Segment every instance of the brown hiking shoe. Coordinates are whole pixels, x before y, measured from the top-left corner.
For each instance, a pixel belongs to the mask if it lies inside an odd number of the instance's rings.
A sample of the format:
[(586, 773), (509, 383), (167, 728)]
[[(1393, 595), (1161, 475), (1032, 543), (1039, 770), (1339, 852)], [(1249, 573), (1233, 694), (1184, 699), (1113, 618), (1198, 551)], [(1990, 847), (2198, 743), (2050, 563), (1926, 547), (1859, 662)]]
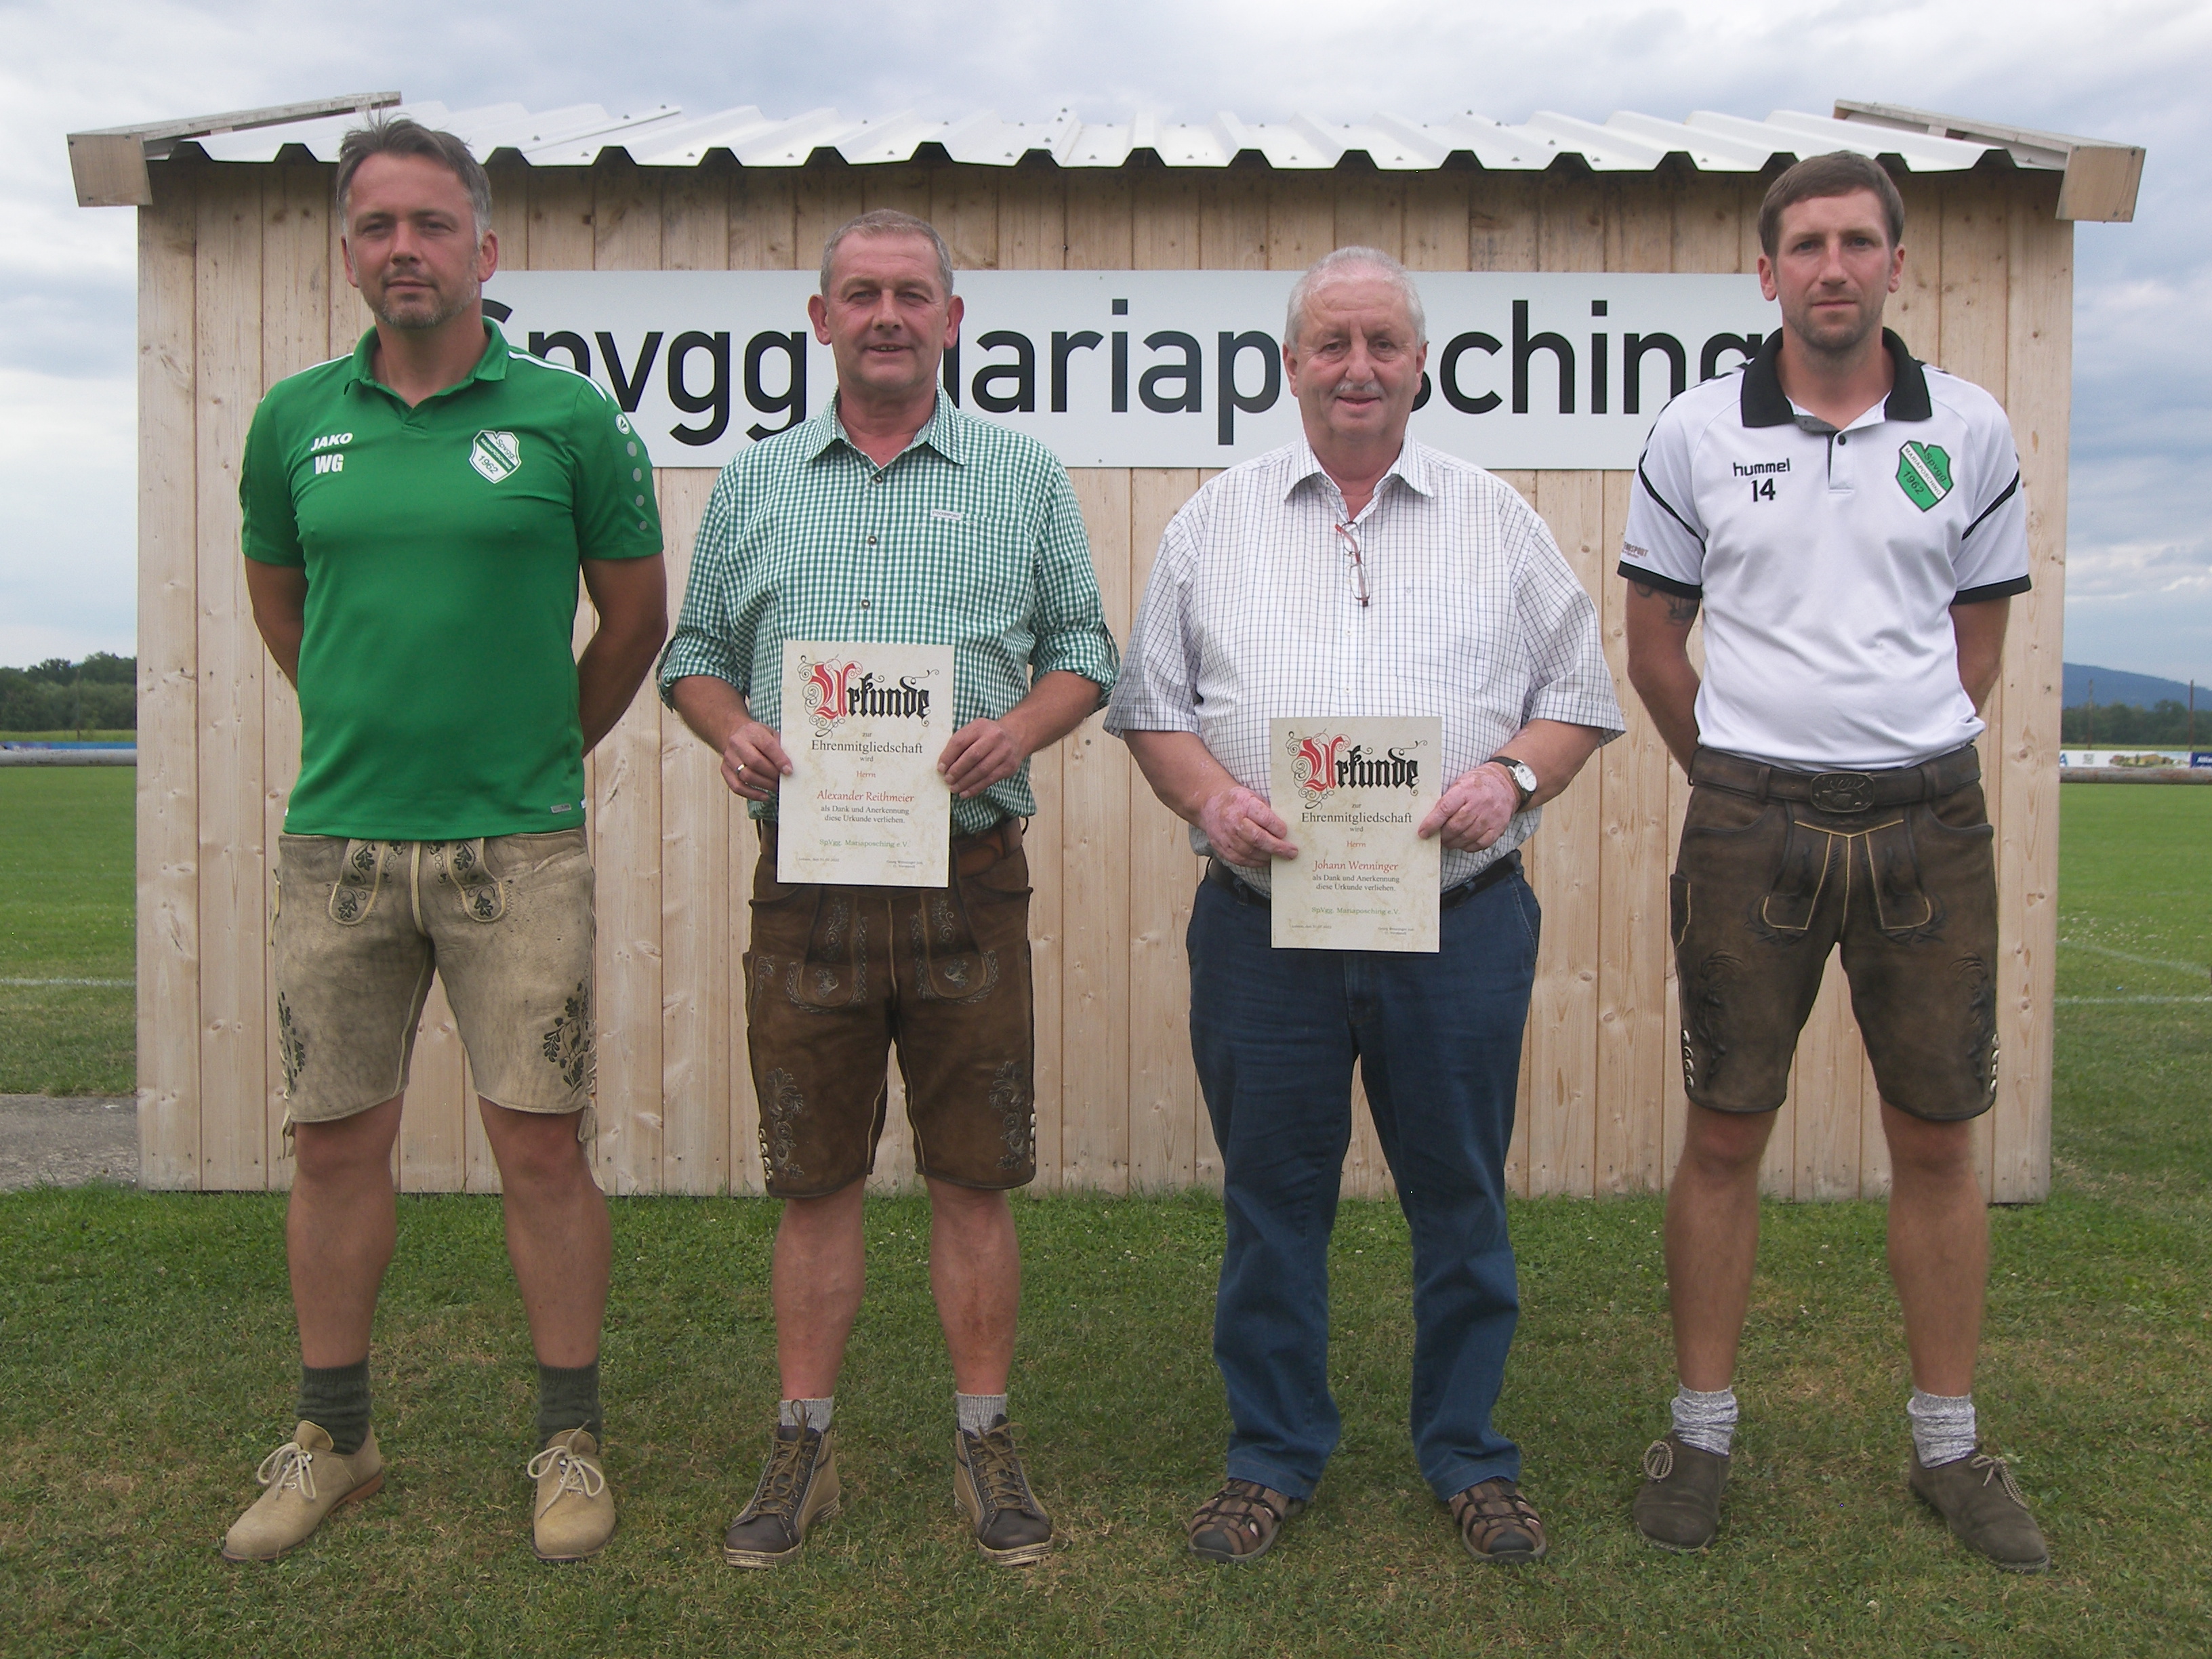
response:
[(1961, 1541), (2008, 1571), (2036, 1572), (2047, 1570), (2051, 1563), (2047, 1547), (2006, 1462), (1978, 1449), (1969, 1456), (1928, 1468), (1921, 1465), (1915, 1452), (1908, 1480), (1911, 1490), (1942, 1515)]
[(1195, 1512), (1188, 1526), (1190, 1553), (1212, 1561), (1237, 1564), (1253, 1560), (1273, 1547), (1285, 1522), (1307, 1509), (1307, 1500), (1292, 1498), (1254, 1481), (1231, 1478)]
[(732, 1565), (752, 1568), (773, 1568), (797, 1557), (812, 1525), (834, 1516), (841, 1508), (842, 1492), (830, 1440), (833, 1431), (778, 1425), (753, 1498), (725, 1532), (725, 1559)]
[(1029, 1486), (1007, 1420), (1000, 1415), (988, 1431), (980, 1434), (955, 1431), (954, 1497), (967, 1516), (981, 1553), (995, 1565), (1029, 1565), (1047, 1555), (1054, 1545), (1053, 1522)]
[(1642, 1462), (1645, 1479), (1632, 1503), (1632, 1517), (1638, 1530), (1649, 1541), (1662, 1548), (1686, 1553), (1702, 1550), (1713, 1541), (1718, 1528), (1720, 1499), (1729, 1474), (1731, 1458), (1686, 1444), (1671, 1430), (1648, 1448)]
[(1543, 1525), (1534, 1506), (1522, 1495), (1516, 1482), (1502, 1477), (1496, 1477), (1474, 1485), (1451, 1498), (1449, 1504), (1468, 1551), (1476, 1560), (1496, 1565), (1523, 1565), (1543, 1559), (1547, 1549)]
[(372, 1430), (360, 1449), (350, 1455), (336, 1453), (330, 1435), (317, 1425), (303, 1420), (297, 1425), (294, 1437), (264, 1457), (255, 1475), (265, 1492), (229, 1528), (222, 1545), (222, 1557), (234, 1562), (272, 1560), (307, 1539), (335, 1508), (373, 1495), (383, 1485), (384, 1468)]

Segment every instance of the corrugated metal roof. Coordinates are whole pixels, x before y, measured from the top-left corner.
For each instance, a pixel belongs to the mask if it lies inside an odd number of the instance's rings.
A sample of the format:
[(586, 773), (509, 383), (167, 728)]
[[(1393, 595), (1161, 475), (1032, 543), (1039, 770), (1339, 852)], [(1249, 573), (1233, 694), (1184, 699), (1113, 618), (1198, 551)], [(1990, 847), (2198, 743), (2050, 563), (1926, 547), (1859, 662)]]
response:
[[(462, 136), (483, 160), (515, 156), (534, 166), (587, 166), (613, 150), (643, 166), (692, 166), (720, 149), (749, 167), (800, 167), (818, 150), (833, 151), (854, 166), (908, 161), (925, 145), (937, 145), (956, 162), (1009, 167), (1037, 154), (1064, 167), (1116, 167), (1144, 151), (1171, 167), (1222, 167), (1249, 154), (1279, 169), (1326, 169), (1359, 152), (1381, 170), (1431, 170), (1462, 156), (1492, 170), (1544, 170), (1564, 155), (1577, 155), (1595, 172), (1648, 172), (1677, 154), (1701, 171), (1756, 173), (1772, 161), (1841, 149), (1899, 157), (1911, 172), (1965, 171), (1996, 150), (2026, 166), (2063, 168), (2065, 158), (1983, 137), (1956, 137), (1781, 109), (1761, 120), (1696, 111), (1680, 122), (1623, 111), (1600, 124), (1546, 111), (1511, 125), (1469, 111), (1425, 122), (1381, 113), (1361, 124), (1332, 124), (1298, 115), (1277, 124), (1248, 123), (1224, 111), (1208, 123), (1175, 123), (1145, 115), (1121, 124), (1086, 122), (1066, 108), (1048, 120), (1012, 121), (988, 112), (943, 122), (906, 111), (857, 118), (825, 108), (775, 118), (750, 106), (695, 118), (670, 105), (615, 113), (592, 104), (532, 112), (514, 103), (455, 110), (434, 101), (402, 105), (404, 113)], [(320, 160), (334, 160), (342, 133), (360, 118), (352, 113), (191, 139), (216, 161), (268, 162), (293, 145)]]

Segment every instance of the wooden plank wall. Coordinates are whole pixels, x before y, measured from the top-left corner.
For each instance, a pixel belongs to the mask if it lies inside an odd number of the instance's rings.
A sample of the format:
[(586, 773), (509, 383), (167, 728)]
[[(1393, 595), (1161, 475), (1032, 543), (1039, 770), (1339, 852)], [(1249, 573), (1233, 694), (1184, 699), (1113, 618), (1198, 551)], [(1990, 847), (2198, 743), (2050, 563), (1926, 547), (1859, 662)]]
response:
[[(236, 465), (253, 402), (271, 380), (349, 348), (368, 320), (339, 264), (325, 167), (157, 165), (155, 205), (141, 210), (139, 1035), (142, 1166), (149, 1186), (252, 1189), (288, 1182), (266, 943), (276, 839), (296, 762), (297, 707), (254, 635), (237, 566)], [(811, 267), (827, 231), (856, 211), (891, 205), (933, 217), (964, 268), (1293, 269), (1345, 242), (1380, 246), (1418, 270), (1751, 270), (1760, 181), (1729, 176), (999, 170), (943, 166), (645, 170), (621, 164), (496, 173), (495, 223), (510, 269), (703, 269)], [(2071, 316), (2071, 228), (2055, 220), (2056, 176), (1978, 174), (1906, 180), (1908, 276), (1890, 316), (1917, 353), (1989, 386), (2011, 410), (2030, 495), (2037, 590), (2017, 602), (1984, 762), (1999, 838), (2003, 935), (2001, 1099), (1979, 1131), (1985, 1190), (2001, 1202), (2047, 1193), (2060, 657)], [(1520, 1193), (1600, 1195), (1663, 1186), (1683, 1132), (1666, 884), (1687, 788), (1626, 686), (1621, 584), (1610, 575), (1627, 510), (1629, 473), (1504, 474), (1537, 507), (1595, 600), (1631, 727), (1547, 812), (1528, 856), (1546, 917), (1509, 1177)], [(599, 884), (599, 1174), (611, 1192), (758, 1192), (757, 1115), (744, 1058), (741, 969), (755, 839), (720, 782), (713, 758), (647, 693), (588, 764)], [(1129, 1193), (1219, 1182), (1219, 1164), (1188, 1055), (1183, 932), (1199, 869), (1182, 831), (1095, 719), (1034, 765), (1040, 811), (1030, 827), (1041, 1187)], [(1838, 971), (1808, 1025), (1764, 1176), (1770, 1193), (1804, 1200), (1878, 1195), (1888, 1184), (1875, 1094)], [(496, 1190), (451, 1011), (438, 994), (425, 1012), (395, 1174), (409, 1190)], [(1195, 470), (1077, 471), (1108, 617), (1124, 637), (1164, 523), (1206, 475)], [(659, 474), (672, 596), (680, 596), (711, 472)], [(1358, 1098), (1345, 1190), (1379, 1194), (1390, 1182)], [(874, 1184), (905, 1185), (915, 1171), (893, 1073), (894, 1107)]]

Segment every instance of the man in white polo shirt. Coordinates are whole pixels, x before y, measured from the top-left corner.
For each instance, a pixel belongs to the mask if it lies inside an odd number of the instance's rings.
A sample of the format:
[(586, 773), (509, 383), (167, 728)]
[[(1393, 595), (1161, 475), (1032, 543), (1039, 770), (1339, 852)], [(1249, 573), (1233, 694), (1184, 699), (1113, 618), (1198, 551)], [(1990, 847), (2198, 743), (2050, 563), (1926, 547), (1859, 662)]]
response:
[[(1633, 488), (1623, 556), (1631, 680), (1693, 785), (1671, 892), (1690, 1121), (1667, 1205), (1667, 1261), (1680, 1382), (1672, 1429), (1648, 1450), (1633, 1517), (1648, 1540), (1671, 1549), (1701, 1549), (1715, 1537), (1736, 1413), (1732, 1376), (1755, 1261), (1760, 1158), (1831, 950), (1838, 946), (1876, 1080), (1893, 1169), (1888, 1254), (1911, 1364), (1912, 1486), (1969, 1545), (2009, 1571), (2041, 1571), (2049, 1553), (2005, 1463), (1979, 1449), (1971, 1395), (1989, 1247), (1970, 1127), (1996, 1094), (1996, 884), (1977, 756), (1978, 710), (1998, 677), (2009, 597), (2029, 587), (2027, 518), (2015, 447), (2002, 408), (1982, 389), (1915, 361), (1881, 316), (1903, 272), (1903, 203), (1881, 167), (1841, 152), (1802, 161), (1776, 179), (1761, 209), (1759, 277), (1784, 325), (1747, 368), (1678, 397), (1656, 422)], [(1686, 634), (1704, 608), (1706, 672), (1690, 665)]]

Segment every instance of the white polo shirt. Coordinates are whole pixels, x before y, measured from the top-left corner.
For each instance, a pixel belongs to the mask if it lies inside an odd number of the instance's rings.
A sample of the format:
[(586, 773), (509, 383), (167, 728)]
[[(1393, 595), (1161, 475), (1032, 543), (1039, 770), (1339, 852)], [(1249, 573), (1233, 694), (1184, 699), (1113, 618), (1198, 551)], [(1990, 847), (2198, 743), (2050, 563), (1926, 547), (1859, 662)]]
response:
[[(1407, 438), (1363, 512), (1347, 520), (1343, 497), (1303, 436), (1208, 480), (1168, 524), (1136, 617), (1105, 724), (1108, 731), (1194, 732), (1234, 779), (1264, 797), (1269, 793), (1269, 723), (1273, 719), (1439, 715), (1445, 784), (1486, 760), (1532, 719), (1595, 727), (1609, 741), (1625, 724), (1604, 657), (1595, 610), (1540, 517), (1514, 490), (1485, 471)], [(1522, 843), (1540, 823), (1540, 808), (1517, 813), (1490, 848), (1442, 853), (1440, 884), (1449, 890)], [(1265, 891), (1269, 872), (1238, 866), (1245, 880)], [(1194, 850), (1212, 851), (1193, 825)]]
[(1633, 485), (1619, 574), (1630, 580), (1703, 602), (1707, 660), (1695, 710), (1702, 744), (1794, 770), (1875, 769), (1911, 766), (1969, 743), (1984, 728), (1960, 682), (1950, 606), (2022, 592), (2030, 587), (2026, 505), (2014, 442), (2002, 407), (1979, 386), (1914, 361), (1897, 335), (1883, 331), (1896, 373), (1890, 396), (1840, 431), (1791, 404), (1778, 374), (1778, 331), (1745, 369), (1706, 382), (1672, 400), (1656, 422)]

